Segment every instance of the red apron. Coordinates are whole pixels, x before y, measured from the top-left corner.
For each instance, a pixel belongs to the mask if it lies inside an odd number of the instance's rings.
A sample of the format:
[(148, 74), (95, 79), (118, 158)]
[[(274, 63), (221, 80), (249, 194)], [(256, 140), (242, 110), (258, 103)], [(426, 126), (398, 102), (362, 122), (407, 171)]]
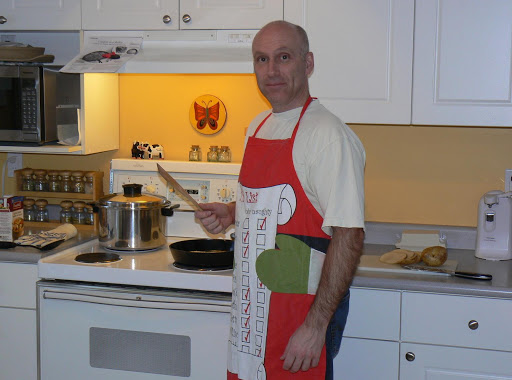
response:
[(322, 351), (319, 365), (306, 372), (291, 373), (282, 369), (283, 362), (280, 358), (284, 351), (290, 337), (303, 322), (314, 299), (325, 252), (330, 238), (321, 229), (323, 219), (309, 201), (301, 185), (294, 168), (292, 150), (301, 119), (313, 98), (309, 98), (303, 108), (291, 138), (282, 140), (266, 140), (255, 137), (269, 116), (263, 120), (253, 136), (249, 137), (239, 178), (235, 228), (235, 260), (233, 278), (233, 301), (228, 356), (228, 379), (258, 380), (309, 379), (324, 379), (326, 367), (325, 345)]

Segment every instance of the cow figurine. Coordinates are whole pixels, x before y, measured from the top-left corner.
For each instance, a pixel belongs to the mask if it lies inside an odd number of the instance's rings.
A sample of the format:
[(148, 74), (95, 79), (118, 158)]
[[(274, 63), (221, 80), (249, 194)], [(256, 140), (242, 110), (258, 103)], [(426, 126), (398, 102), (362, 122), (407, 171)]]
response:
[(139, 143), (139, 149), (144, 152), (144, 158), (145, 158), (154, 159), (154, 158), (163, 159), (164, 157), (164, 153), (163, 146), (162, 146), (158, 144), (141, 143), (140, 145)]
[(144, 151), (140, 149), (140, 144), (138, 141), (134, 141), (131, 149), (132, 158), (139, 159), (137, 158), (143, 159), (144, 157)]

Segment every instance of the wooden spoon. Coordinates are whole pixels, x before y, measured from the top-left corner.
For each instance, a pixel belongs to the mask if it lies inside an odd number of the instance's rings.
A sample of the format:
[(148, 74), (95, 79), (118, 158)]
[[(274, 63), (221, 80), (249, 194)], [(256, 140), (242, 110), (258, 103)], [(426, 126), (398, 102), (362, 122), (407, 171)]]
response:
[(164, 169), (157, 163), (157, 167), (160, 174), (169, 184), (173, 186), (173, 188), (181, 194), (189, 201), (199, 210), (203, 211), (203, 210), (199, 205), (181, 185)]

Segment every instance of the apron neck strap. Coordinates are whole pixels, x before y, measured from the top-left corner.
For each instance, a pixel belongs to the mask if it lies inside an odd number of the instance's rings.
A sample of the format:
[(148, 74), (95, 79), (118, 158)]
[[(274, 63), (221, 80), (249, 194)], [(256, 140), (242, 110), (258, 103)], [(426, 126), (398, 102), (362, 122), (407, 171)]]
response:
[[(293, 132), (291, 137), (292, 141), (294, 140), (301, 120), (308, 107), (312, 101), (312, 100), (317, 99), (310, 96), (309, 96), (302, 108), (300, 115)], [(253, 135), (255, 137), (263, 125), (266, 121), (272, 114), (271, 112), (270, 114), (265, 117), (259, 125)]]

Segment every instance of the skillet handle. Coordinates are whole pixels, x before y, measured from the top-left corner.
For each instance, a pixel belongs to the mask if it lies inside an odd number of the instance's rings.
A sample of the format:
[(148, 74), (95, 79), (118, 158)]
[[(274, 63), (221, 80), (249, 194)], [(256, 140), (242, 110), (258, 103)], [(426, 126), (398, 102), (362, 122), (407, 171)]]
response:
[(488, 274), (479, 273), (471, 272), (456, 271), (452, 274), (454, 274), (454, 276), (471, 279), (480, 280), (492, 280), (492, 275)]
[(168, 207), (163, 207), (161, 210), (161, 214), (164, 216), (173, 216), (174, 212), (174, 208), (175, 209), (180, 207), (180, 204), (176, 204)]

